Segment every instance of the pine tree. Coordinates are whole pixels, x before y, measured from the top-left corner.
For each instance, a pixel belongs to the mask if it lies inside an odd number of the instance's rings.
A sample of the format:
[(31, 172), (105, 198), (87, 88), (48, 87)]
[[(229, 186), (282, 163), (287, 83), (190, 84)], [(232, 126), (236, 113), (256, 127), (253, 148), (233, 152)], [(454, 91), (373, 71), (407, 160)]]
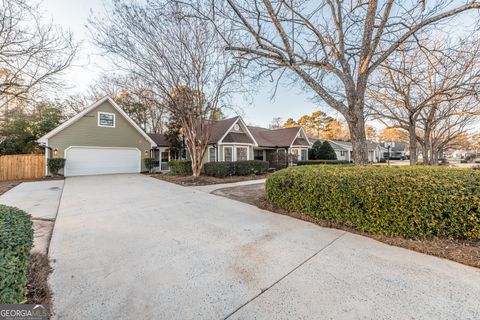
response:
[(318, 150), (318, 151), (316, 154), (316, 159), (321, 160), (337, 160), (336, 154), (334, 150), (328, 141), (324, 141)]

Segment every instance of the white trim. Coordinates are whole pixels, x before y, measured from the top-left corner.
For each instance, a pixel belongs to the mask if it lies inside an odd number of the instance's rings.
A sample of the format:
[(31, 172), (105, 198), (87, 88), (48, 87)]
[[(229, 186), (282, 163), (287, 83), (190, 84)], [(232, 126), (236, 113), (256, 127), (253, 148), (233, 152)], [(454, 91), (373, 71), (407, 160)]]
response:
[(48, 176), (49, 172), (48, 171), (48, 161), (50, 148), (49, 150), (48, 145), (48, 138), (45, 142), (45, 176)]
[[(116, 126), (116, 115), (114, 113), (99, 111), (97, 113), (97, 125), (100, 127), (111, 128), (115, 128)], [(113, 116), (113, 126), (103, 125), (100, 124), (100, 114), (111, 115)]]
[[(252, 140), (254, 142), (253, 145), (258, 147), (258, 144), (254, 137), (248, 128), (248, 127), (241, 117), (239, 116), (237, 116), (237, 118), (232, 124), (229, 128), (224, 134), (218, 141), (217, 144), (222, 144), (223, 142), (223, 140), (226, 136), (233, 128), (238, 122), (240, 120), (247, 134)], [(253, 144), (249, 144), (247, 145), (251, 145)]]
[(303, 133), (303, 138), (307, 141), (308, 145), (309, 146), (301, 146), (307, 148), (311, 147), (311, 144), (309, 139), (304, 130), (303, 126), (300, 126), (298, 131), (297, 132), (297, 133), (292, 141), (290, 145), (290, 147), (294, 147), (296, 145), (293, 145), (293, 144), (298, 137), (299, 137), (301, 132)]
[(86, 114), (90, 112), (102, 104), (103, 102), (108, 101), (123, 117), (127, 119), (134, 128), (153, 146), (158, 146), (123, 110), (120, 106), (118, 106), (110, 97), (106, 96), (99, 100), (82, 111), (73, 117), (63, 123), (37, 140), (40, 143), (44, 143), (53, 136), (66, 128), (80, 119)]
[[(70, 146), (64, 150), (63, 153), (63, 158), (67, 159), (67, 153), (70, 149), (77, 148), (99, 149), (122, 149), (137, 150), (139, 153), (140, 157), (140, 161), (138, 164), (138, 172), (141, 172), (142, 155), (142, 151), (140, 149), (131, 147), (111, 147), (93, 146)], [(67, 178), (67, 174), (66, 167), (65, 165), (63, 175)]]

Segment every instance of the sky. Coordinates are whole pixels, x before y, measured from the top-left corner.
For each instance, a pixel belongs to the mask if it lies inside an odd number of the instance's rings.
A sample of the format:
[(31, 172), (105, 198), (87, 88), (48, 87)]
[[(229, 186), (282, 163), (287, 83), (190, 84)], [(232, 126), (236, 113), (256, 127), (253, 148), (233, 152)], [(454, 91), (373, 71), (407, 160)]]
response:
[[(92, 12), (100, 14), (104, 12), (104, 0), (42, 0), (41, 9), (46, 19), (52, 19), (54, 23), (72, 31), (76, 40), (81, 42), (80, 50), (73, 66), (64, 73), (64, 78), (67, 85), (66, 94), (82, 93), (100, 77), (102, 73), (113, 71), (110, 63), (91, 42), (89, 33), (86, 27), (87, 21)], [(270, 99), (275, 85), (265, 81), (249, 99), (236, 98), (233, 102), (237, 110), (238, 114), (242, 115), (247, 123), (262, 126), (268, 126), (274, 117), (279, 117), (284, 121), (290, 117), (296, 120), (305, 114), (309, 114), (320, 109), (335, 118), (341, 118), (340, 114), (332, 109), (325, 106), (320, 106), (309, 99), (309, 95), (300, 89), (288, 84), (280, 85), (274, 99)], [(376, 128), (381, 127), (380, 123), (372, 123)], [(235, 113), (230, 111), (228, 115)]]
[[(102, 0), (79, 0), (75, 1), (57, 0), (42, 0), (41, 7), (44, 17), (52, 19), (54, 23), (72, 31), (76, 40), (81, 42), (80, 50), (73, 67), (64, 72), (64, 78), (68, 85), (67, 92), (72, 94), (85, 92), (103, 72), (111, 71), (111, 65), (96, 47), (91, 42), (89, 33), (86, 27), (87, 21), (92, 11), (96, 13), (102, 13), (104, 9)], [(289, 118), (297, 119), (304, 114), (308, 114), (321, 109), (318, 105), (309, 100), (308, 96), (298, 88), (280, 86), (274, 99), (270, 99), (274, 88), (273, 84), (265, 81), (249, 99), (236, 98), (233, 102), (236, 111), (228, 111), (229, 115), (236, 113), (242, 115), (247, 123), (262, 126), (268, 126), (274, 117), (281, 117), (284, 121)], [(339, 116), (337, 112), (323, 107), (322, 111), (328, 111), (330, 115), (335, 117)]]

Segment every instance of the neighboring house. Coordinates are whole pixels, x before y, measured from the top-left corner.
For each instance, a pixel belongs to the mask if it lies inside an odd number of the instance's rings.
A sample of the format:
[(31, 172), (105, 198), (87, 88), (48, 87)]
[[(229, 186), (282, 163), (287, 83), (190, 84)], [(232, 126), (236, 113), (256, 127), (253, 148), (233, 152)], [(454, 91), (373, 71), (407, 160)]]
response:
[[(45, 152), (46, 157), (60, 157), (67, 158), (63, 174), (67, 176), (118, 173), (134, 173), (146, 170), (143, 159), (150, 156), (150, 150), (156, 147), (156, 143), (109, 97), (104, 97), (62, 124), (39, 139), (38, 142), (46, 147)], [(45, 173), (48, 174), (48, 168)]]
[[(352, 156), (352, 150), (353, 150), (351, 142), (339, 141), (328, 141), (334, 150), (336, 154), (338, 160), (342, 160), (351, 162), (353, 161)], [(367, 142), (368, 154), (368, 161), (371, 162), (376, 163), (383, 159), (383, 155), (386, 149), (382, 147), (379, 143), (369, 141)]]
[(308, 160), (308, 150), (310, 147), (310, 143), (303, 128), (299, 127), (272, 129), (251, 126), (247, 126), (241, 117), (237, 117), (210, 122), (210, 133), (209, 146), (203, 162), (222, 161), (261, 160), (269, 161), (273, 167), (274, 159), (278, 159), (277, 155), (280, 153), (287, 155), (291, 154), (294, 157), (282, 157), (286, 161), (285, 165), (291, 164), (299, 160)]
[[(405, 160), (407, 157), (407, 148), (405, 143), (399, 142), (385, 142), (381, 144), (383, 144), (384, 152), (383, 157), (385, 158), (389, 158), (395, 160)], [(388, 147), (390, 144), (390, 154), (388, 148)]]
[[(79, 113), (39, 139), (39, 143), (45, 146), (45, 158), (54, 157), (66, 158), (66, 164), (62, 174), (69, 176), (120, 173), (133, 173), (145, 171), (144, 159), (150, 157), (154, 158), (159, 162), (156, 171), (168, 171), (168, 162), (170, 158), (169, 145), (163, 134), (146, 134), (110, 97), (105, 97)], [(293, 155), (293, 157), (283, 157), (288, 165), (300, 160), (307, 160), (310, 143), (302, 127), (273, 129), (247, 126), (241, 117), (237, 117), (211, 122), (209, 146), (203, 162), (220, 161), (261, 160), (273, 161), (280, 154)]]

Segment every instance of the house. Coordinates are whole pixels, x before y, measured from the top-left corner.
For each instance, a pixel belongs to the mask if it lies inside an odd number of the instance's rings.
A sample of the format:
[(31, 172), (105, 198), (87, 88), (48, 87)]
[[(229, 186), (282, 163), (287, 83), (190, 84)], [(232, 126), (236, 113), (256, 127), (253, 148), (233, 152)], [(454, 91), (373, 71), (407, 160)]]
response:
[[(383, 144), (384, 152), (383, 157), (395, 160), (405, 160), (407, 157), (406, 152), (407, 154), (407, 151), (406, 144), (401, 142), (384, 142)], [(388, 150), (388, 146), (390, 146), (390, 150)]]
[[(163, 134), (146, 134), (110, 97), (104, 97), (42, 137), (37, 141), (45, 147), (45, 158), (55, 157), (66, 158), (66, 163), (62, 174), (69, 176), (120, 173), (133, 173), (145, 171), (144, 159), (152, 157), (159, 162), (156, 171), (168, 171), (168, 162), (171, 158), (169, 150), (169, 144)], [(299, 160), (307, 160), (310, 143), (302, 127), (271, 129), (247, 126), (241, 117), (237, 117), (216, 121), (212, 121), (209, 125), (210, 133), (209, 146), (203, 162), (220, 161), (261, 160), (269, 161), (272, 166), (285, 166), (294, 163)]]
[[(260, 160), (269, 161), (272, 167), (289, 165), (299, 160), (307, 160), (310, 143), (303, 128), (299, 127), (271, 129), (261, 128), (263, 127), (248, 126), (240, 116), (209, 122), (210, 137), (208, 149), (203, 162), (225, 161)], [(283, 163), (278, 164), (279, 159), (283, 159)]]
[[(45, 146), (45, 157), (62, 157), (67, 160), (63, 172), (65, 176), (118, 173), (132, 173), (145, 171), (144, 159), (150, 156), (150, 150), (157, 147), (156, 142), (148, 135), (109, 97), (104, 97), (40, 138), (38, 142)], [(48, 167), (45, 172), (48, 174)]]
[[(252, 126), (248, 126), (240, 116), (231, 118), (211, 121), (207, 124), (209, 132), (208, 148), (202, 163), (220, 161), (264, 160), (269, 162), (271, 167), (280, 167), (294, 164), (299, 160), (307, 160), (310, 143), (303, 128), (301, 127), (270, 129)], [(157, 146), (152, 156), (159, 162), (159, 167), (155, 170), (160, 171), (168, 170), (167, 163), (169, 158), (168, 145), (163, 134), (148, 134), (156, 142)]]
[[(351, 142), (341, 141), (332, 141), (328, 140), (329, 144), (331, 145), (337, 156), (337, 160), (342, 160), (351, 162), (353, 161), (352, 156), (352, 150), (353, 150)], [(380, 160), (384, 158), (384, 152), (387, 150), (378, 143), (369, 141), (367, 141), (368, 155), (368, 161), (375, 163), (380, 162)]]

